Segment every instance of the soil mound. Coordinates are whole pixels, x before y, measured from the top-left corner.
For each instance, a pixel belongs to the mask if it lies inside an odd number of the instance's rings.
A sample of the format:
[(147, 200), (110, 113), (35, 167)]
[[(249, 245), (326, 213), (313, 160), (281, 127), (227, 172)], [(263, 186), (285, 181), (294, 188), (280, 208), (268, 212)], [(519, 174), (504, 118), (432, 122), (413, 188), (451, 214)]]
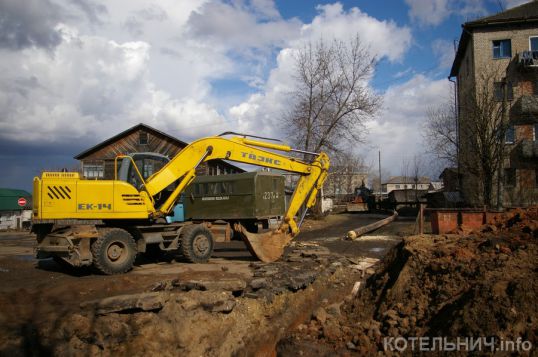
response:
[(536, 346), (538, 330), (538, 305), (535, 300), (538, 293), (537, 273), (538, 251), (538, 207), (534, 207), (496, 215), (493, 222), (468, 235), (418, 236), (409, 237), (391, 251), (374, 275), (370, 277), (357, 296), (343, 304), (339, 317), (321, 322), (313, 317), (304, 330), (293, 334), (279, 344), (279, 350), (283, 355), (293, 351), (312, 351), (314, 342), (318, 354), (350, 353), (369, 354), (384, 350), (384, 337), (446, 337), (454, 340), (458, 337), (480, 338), (484, 337), (507, 341), (515, 341), (519, 338)]

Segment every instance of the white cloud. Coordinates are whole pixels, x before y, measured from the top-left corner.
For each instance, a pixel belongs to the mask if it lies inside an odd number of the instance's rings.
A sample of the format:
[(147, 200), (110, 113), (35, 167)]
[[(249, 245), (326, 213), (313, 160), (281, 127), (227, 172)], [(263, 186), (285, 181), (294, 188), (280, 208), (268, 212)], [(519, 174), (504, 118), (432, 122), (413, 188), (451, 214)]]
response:
[[(16, 142), (59, 143), (70, 141), (95, 143), (141, 121), (185, 140), (230, 130), (282, 138), (287, 134), (280, 122), (289, 105), (289, 93), (293, 85), (294, 52), (308, 41), (340, 39), (346, 41), (358, 33), (372, 52), (393, 62), (398, 62), (410, 47), (412, 42), (411, 30), (394, 22), (375, 19), (357, 8), (346, 10), (338, 3), (318, 7), (318, 14), (311, 23), (304, 24), (295, 19), (283, 20), (272, 1), (262, 0), (228, 2), (199, 0), (190, 2), (137, 0), (127, 2), (116, 0), (103, 3), (91, 2), (92, 7), (75, 6), (78, 2), (60, 2), (67, 14), (61, 23), (55, 21), (48, 23), (49, 30), (61, 36), (61, 41), (50, 48), (31, 46), (16, 51), (8, 48), (0, 49), (0, 138)], [(259, 90), (237, 105), (224, 104), (212, 95), (212, 80), (229, 77), (243, 79)], [(271, 59), (276, 53), (276, 64)]]
[(422, 136), (422, 128), (427, 118), (427, 112), (430, 107), (436, 107), (450, 99), (451, 86), (447, 79), (435, 80), (418, 74), (405, 83), (392, 86), (387, 90), (384, 96), (384, 108), (377, 118), (367, 123), (371, 140), (370, 145), (377, 147), (375, 151), (370, 153), (368, 161), (375, 162), (378, 147), (382, 153), (382, 168), (390, 170), (392, 175), (399, 175), (403, 161), (411, 158), (416, 154), (420, 156), (425, 154)]
[(409, 16), (412, 21), (415, 21), (422, 25), (431, 26), (437, 26), (450, 16), (454, 14), (463, 17), (464, 21), (469, 21), (474, 18), (487, 15), (489, 13), (486, 9), (486, 0), (451, 0), (405, 0), (409, 7)]
[[(264, 48), (274, 46), (284, 45), (290, 37), (294, 36), (298, 33), (301, 23), (298, 19), (285, 20), (281, 19), (272, 1), (258, 1), (252, 2), (252, 7), (244, 6), (242, 2), (230, 3), (217, 1), (209, 2), (191, 14), (188, 22), (189, 34), (205, 42), (211, 42), (212, 46), (222, 47), (227, 50), (232, 49)], [(269, 17), (270, 21), (260, 21)]]
[(141, 41), (120, 43), (95, 36), (80, 35), (76, 30), (63, 25), (58, 27), (63, 39), (51, 54), (34, 47), (17, 53), (4, 51), (0, 67), (3, 74), (0, 80), (0, 106), (1, 110), (0, 137), (14, 140), (24, 133), (25, 140), (40, 142), (56, 142), (69, 139), (107, 138), (115, 131), (120, 131), (131, 125), (142, 122), (157, 126), (163, 130), (177, 130), (183, 128), (194, 137), (204, 131), (197, 128), (224, 122), (223, 118), (211, 107), (192, 98), (174, 99), (169, 94), (155, 87), (150, 78), (148, 68), (150, 45)]
[[(399, 27), (394, 21), (379, 20), (363, 12), (358, 8), (351, 8), (348, 12), (344, 11), (342, 4), (338, 3), (322, 5), (317, 6), (319, 13), (310, 24), (304, 25), (302, 29), (302, 35), (298, 42), (312, 41), (316, 41), (321, 38), (330, 40), (333, 38), (346, 41), (354, 37), (358, 34), (362, 42), (370, 48), (373, 53), (379, 57), (385, 57), (394, 62), (400, 61), (402, 57), (409, 48), (412, 41), (412, 36), (411, 31), (407, 26)], [(294, 47), (301, 47), (296, 42)]]
[(399, 61), (411, 45), (412, 39), (410, 28), (404, 27), (398, 27), (394, 22), (377, 20), (356, 8), (345, 11), (340, 3), (329, 5), (318, 6), (319, 13), (310, 24), (306, 24), (302, 27), (301, 36), (290, 42), (290, 46), (281, 50), (278, 55), (276, 66), (270, 73), (263, 92), (252, 95), (249, 99), (229, 110), (230, 117), (237, 121), (242, 131), (260, 133), (266, 136), (285, 138), (290, 133), (282, 126), (281, 119), (288, 111), (290, 96), (294, 83), (293, 77), (294, 71), (294, 56), (297, 50), (302, 48), (309, 41), (317, 41), (321, 38), (330, 41), (334, 38), (338, 40), (349, 41), (358, 34), (365, 45), (369, 47), (373, 53), (380, 57), (385, 57), (392, 61)]
[(441, 69), (447, 69), (451, 67), (455, 57), (454, 44), (450, 41), (442, 39), (437, 39), (432, 42), (431, 47), (434, 54), (438, 61), (439, 67)]
[(505, 0), (506, 6), (506, 8), (510, 8), (518, 6), (523, 4), (526, 3), (531, 2), (528, 0)]
[(448, 0), (405, 0), (410, 8), (409, 15), (412, 20), (416, 20), (423, 24), (428, 25), (437, 25), (441, 23), (445, 18), (449, 16), (451, 11), (448, 6)]
[[(57, 23), (59, 16), (40, 22), (40, 26), (49, 26), (48, 33), (59, 34), (61, 40), (46, 48), (25, 45), (26, 49), (15, 51), (11, 45), (1, 50), (0, 73), (0, 138), (12, 140), (35, 140), (39, 142), (58, 142), (69, 139), (100, 140), (139, 122), (144, 122), (172, 133), (185, 140), (229, 129), (229, 125), (212, 104), (210, 80), (232, 73), (237, 63), (224, 51), (210, 43), (191, 38), (187, 24), (192, 13), (204, 4), (206, 0), (183, 2), (167, 0), (154, 4), (149, 0), (126, 1), (107, 1), (105, 6), (91, 1), (81, 8), (78, 2), (59, 2), (66, 25)], [(269, 1), (254, 1), (251, 9), (265, 19), (277, 17)], [(29, 16), (21, 14), (22, 22), (26, 23)], [(233, 49), (232, 41), (226, 46)]]

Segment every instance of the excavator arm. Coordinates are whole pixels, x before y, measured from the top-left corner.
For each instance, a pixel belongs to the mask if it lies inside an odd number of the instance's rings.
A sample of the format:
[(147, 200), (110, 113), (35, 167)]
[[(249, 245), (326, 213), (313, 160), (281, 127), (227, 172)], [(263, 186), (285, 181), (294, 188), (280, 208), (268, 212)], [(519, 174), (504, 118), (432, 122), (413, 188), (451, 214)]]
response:
[(308, 209), (315, 204), (317, 194), (326, 179), (329, 166), (329, 157), (324, 153), (312, 153), (314, 157), (313, 161), (309, 163), (277, 152), (286, 152), (297, 151), (286, 145), (277, 144), (240, 137), (227, 138), (220, 136), (205, 138), (195, 141), (187, 146), (159, 171), (147, 179), (144, 189), (150, 197), (157, 195), (171, 184), (179, 180), (178, 184), (167, 200), (154, 210), (153, 215), (157, 217), (169, 214), (180, 195), (195, 177), (195, 169), (203, 162), (216, 159), (221, 159), (277, 169), (299, 174), (300, 178), (293, 194), (281, 225), (277, 230), (268, 233), (256, 234), (249, 232), (239, 224), (234, 228), (241, 233), (251, 252), (259, 259), (266, 262), (277, 260), (282, 254), (284, 248), (290, 240), (299, 233), (299, 226), (295, 220), (295, 216), (304, 202)]

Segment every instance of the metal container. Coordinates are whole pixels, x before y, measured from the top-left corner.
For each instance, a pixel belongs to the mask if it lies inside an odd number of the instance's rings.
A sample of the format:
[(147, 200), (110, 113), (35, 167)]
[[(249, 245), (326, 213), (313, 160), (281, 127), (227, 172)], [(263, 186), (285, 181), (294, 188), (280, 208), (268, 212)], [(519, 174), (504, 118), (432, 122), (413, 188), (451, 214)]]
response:
[(245, 173), (213, 176), (198, 176), (187, 189), (184, 196), (185, 220), (241, 220), (250, 219), (261, 220), (284, 215), (285, 211), (284, 177), (283, 175), (266, 172), (249, 172)]

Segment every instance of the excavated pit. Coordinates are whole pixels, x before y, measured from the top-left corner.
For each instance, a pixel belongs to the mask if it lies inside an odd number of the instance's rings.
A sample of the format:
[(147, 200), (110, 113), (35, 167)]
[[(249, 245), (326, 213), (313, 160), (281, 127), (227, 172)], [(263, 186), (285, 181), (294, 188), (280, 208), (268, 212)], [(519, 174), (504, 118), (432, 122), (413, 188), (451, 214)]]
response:
[(369, 355), (381, 352), (390, 354), (384, 342), (386, 338), (396, 338), (445, 337), (454, 341), (458, 338), (493, 338), (498, 349), (500, 341), (528, 341), (532, 347), (530, 351), (518, 350), (531, 355), (536, 352), (538, 325), (538, 305), (536, 301), (538, 290), (537, 274), (538, 250), (538, 209), (534, 208), (512, 211), (498, 218), (495, 222), (469, 234), (411, 236), (406, 238), (388, 254), (354, 300), (344, 303), (341, 316), (323, 321), (312, 316), (278, 343), (278, 354), (288, 356), (311, 355), (344, 355), (348, 354)]

